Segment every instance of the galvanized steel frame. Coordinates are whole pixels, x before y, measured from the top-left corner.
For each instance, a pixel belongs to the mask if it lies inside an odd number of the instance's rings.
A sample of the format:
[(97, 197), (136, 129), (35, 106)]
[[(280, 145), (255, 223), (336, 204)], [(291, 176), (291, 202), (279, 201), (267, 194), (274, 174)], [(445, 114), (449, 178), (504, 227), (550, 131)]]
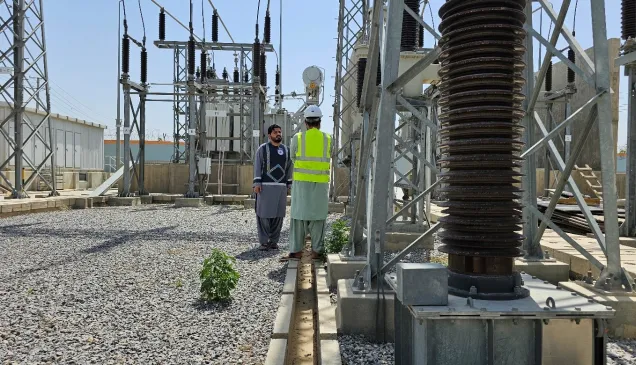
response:
[[(53, 130), (50, 118), (51, 113), (50, 90), (49, 84), (43, 6), (43, 0), (35, 1), (13, 0), (0, 3), (0, 31), (7, 42), (7, 46), (0, 49), (0, 65), (13, 68), (13, 73), (0, 89), (1, 94), (11, 111), (0, 123), (0, 141), (4, 141), (13, 151), (4, 161), (0, 161), (0, 187), (10, 191), (13, 198), (26, 198), (28, 190), (38, 176), (51, 190), (50, 196), (58, 195), (55, 176), (55, 150), (53, 146)], [(36, 142), (38, 139), (44, 151), (44, 159), (37, 164), (24, 154), (24, 146), (31, 141)], [(36, 110), (42, 109), (44, 116), (37, 114), (37, 120), (31, 120), (24, 111), (29, 106), (35, 106)], [(15, 173), (14, 184), (10, 181), (3, 169), (14, 160)], [(22, 179), (22, 169), (26, 166), (34, 172), (23, 183)], [(47, 180), (43, 173), (47, 159), (50, 163), (51, 181)], [(12, 136), (4, 130), (5, 125), (9, 125), (13, 119), (14, 135)], [(48, 140), (40, 131), (45, 124), (49, 131)], [(28, 127), (27, 135), (23, 136), (23, 126)], [(33, 85), (33, 79), (37, 79), (37, 85)], [(26, 55), (32, 62), (26, 62)]]

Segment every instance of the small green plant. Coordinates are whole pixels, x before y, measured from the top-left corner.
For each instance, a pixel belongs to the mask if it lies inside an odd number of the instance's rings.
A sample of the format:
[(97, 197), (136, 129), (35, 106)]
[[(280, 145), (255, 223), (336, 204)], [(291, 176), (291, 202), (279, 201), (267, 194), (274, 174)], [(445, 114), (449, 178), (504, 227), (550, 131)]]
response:
[(348, 242), (349, 229), (348, 229), (346, 220), (339, 219), (332, 224), (331, 229), (327, 237), (325, 244), (325, 253), (339, 253)]
[(217, 249), (213, 249), (211, 255), (203, 261), (203, 267), (200, 272), (201, 286), (201, 299), (206, 302), (226, 300), (230, 299), (232, 290), (236, 288), (240, 275), (234, 268), (235, 258), (226, 254), (222, 251)]
[(175, 287), (177, 288), (181, 288), (183, 286), (183, 282), (181, 278), (178, 278), (175, 283)]

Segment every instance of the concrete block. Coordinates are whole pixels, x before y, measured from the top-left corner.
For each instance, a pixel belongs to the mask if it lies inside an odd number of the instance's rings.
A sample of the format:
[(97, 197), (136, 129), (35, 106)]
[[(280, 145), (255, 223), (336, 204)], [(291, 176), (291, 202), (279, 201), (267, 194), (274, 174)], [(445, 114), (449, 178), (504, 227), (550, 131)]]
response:
[(563, 288), (574, 292), (582, 296), (593, 300), (600, 304), (612, 307), (616, 312), (615, 317), (608, 320), (608, 335), (617, 338), (636, 339), (636, 294), (623, 292), (611, 293), (605, 292), (594, 288), (590, 285), (582, 284), (575, 282), (560, 282), (559, 286)]
[(353, 279), (355, 275), (356, 271), (363, 269), (367, 261), (343, 261), (339, 254), (327, 254), (327, 282), (330, 287), (336, 287), (339, 279)]
[(316, 267), (315, 273), (316, 277), (315, 279), (316, 281), (316, 293), (319, 294), (330, 294), (329, 287), (327, 280), (327, 274), (326, 270), (322, 267)]
[(255, 207), (255, 200), (250, 198), (251, 199), (245, 199), (243, 203), (245, 209), (254, 209)]
[(337, 202), (329, 202), (329, 206), (328, 209), (329, 213), (344, 213), (345, 211), (345, 206), (343, 203)]
[(98, 196), (96, 197), (92, 197), (93, 203), (93, 205), (98, 204), (104, 204), (108, 202), (108, 196)]
[(440, 264), (432, 263), (399, 263), (396, 265), (397, 283), (397, 299), (404, 305), (416, 305), (431, 306), (438, 305), (442, 306), (448, 304), (448, 272), (447, 268)]
[(179, 208), (182, 207), (199, 207), (203, 205), (203, 198), (182, 198), (184, 197), (176, 199), (175, 203), (175, 207)]
[(287, 339), (271, 339), (270, 342), (265, 362), (264, 365), (285, 365), (286, 361), (287, 345)]
[(570, 266), (566, 263), (560, 262), (556, 260), (552, 261), (536, 262), (538, 261), (526, 261), (522, 259), (515, 259), (515, 269), (519, 272), (523, 272), (536, 277), (542, 280), (550, 282), (552, 284), (556, 285), (560, 282), (569, 280)]
[(232, 201), (234, 202), (241, 203), (246, 199), (250, 198), (249, 197), (248, 195), (233, 195), (232, 197)]
[(90, 198), (76, 198), (75, 200), (75, 204), (72, 206), (76, 209), (85, 209), (92, 208), (92, 199)]
[(330, 294), (317, 294), (318, 316), (318, 330), (320, 340), (337, 340), (336, 306), (331, 304)]
[(320, 340), (320, 365), (341, 365), (342, 361), (341, 354), (339, 348), (339, 344), (337, 340)]
[(296, 268), (290, 269), (292, 268), (288, 268), (287, 271), (284, 283), (283, 290), (282, 294), (294, 294), (296, 291), (297, 277), (298, 269)]
[[(337, 289), (338, 305), (336, 311), (337, 328), (341, 333), (346, 334), (363, 335), (371, 339), (377, 339), (376, 326), (375, 322), (377, 305), (377, 295), (375, 292), (363, 293), (354, 293), (352, 288), (353, 280), (338, 280)], [(391, 342), (395, 341), (394, 297), (394, 292), (390, 290), (384, 290), (384, 300), (381, 292), (380, 299), (384, 301), (383, 305), (384, 311), (385, 325), (387, 341)]]
[(291, 204), (291, 196), (287, 196), (286, 203), (288, 206)]
[(107, 203), (111, 206), (136, 206), (140, 205), (141, 201), (139, 197), (110, 197)]
[(47, 201), (47, 208), (55, 208), (56, 206), (56, 201), (51, 199)]
[(8, 204), (4, 204), (0, 206), (0, 213), (12, 213), (13, 211), (13, 205)]
[(69, 206), (69, 200), (66, 198), (58, 198), (56, 201), (56, 208), (60, 208)]
[(152, 195), (142, 195), (144, 196), (140, 196), (140, 200), (141, 204), (152, 204), (154, 200)]
[(46, 201), (34, 201), (30, 203), (31, 205), (31, 210), (43, 210), (48, 208), (48, 202)]
[(348, 203), (349, 201), (349, 197), (347, 196), (339, 196), (336, 198), (337, 202), (344, 203)]
[(292, 320), (294, 309), (295, 302), (293, 294), (282, 294), (279, 306), (274, 324), (273, 332), (271, 338), (274, 339), (287, 339), (291, 328)]

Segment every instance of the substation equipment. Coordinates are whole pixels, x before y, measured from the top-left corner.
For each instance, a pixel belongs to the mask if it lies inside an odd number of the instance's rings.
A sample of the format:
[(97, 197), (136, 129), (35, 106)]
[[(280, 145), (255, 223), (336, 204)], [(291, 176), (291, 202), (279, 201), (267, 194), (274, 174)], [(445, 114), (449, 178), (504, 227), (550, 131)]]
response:
[[(340, 5), (334, 124), (340, 131), (338, 159), (351, 167), (351, 202), (354, 207), (350, 245), (339, 255), (342, 261), (366, 261), (364, 269), (346, 282), (348, 294), (377, 297), (376, 328), (379, 338), (389, 316), (395, 322), (395, 364), (605, 364), (607, 321), (616, 315), (613, 309), (514, 270), (515, 259), (537, 262), (551, 261), (542, 252), (540, 242), (546, 227), (550, 227), (600, 270), (599, 278), (589, 277), (579, 283), (589, 290), (614, 295), (633, 292), (635, 282), (621, 266), (612, 126), (608, 45), (604, 0), (590, 0), (594, 61), (588, 56), (564, 23), (572, 1), (564, 0), (558, 13), (547, 0), (447, 0), (440, 8), (439, 34), (423, 18), (418, 0), (340, 0)], [(594, 126), (598, 135), (605, 230), (600, 229), (570, 173)], [(607, 259), (606, 265), (594, 257), (549, 219), (566, 185), (577, 201)], [(597, 94), (576, 111), (569, 110), (564, 121), (547, 129), (536, 110), (540, 107), (548, 108), (560, 97), (568, 104), (573, 91), (574, 73), (592, 86)], [(535, 161), (533, 154), (542, 150), (560, 172), (555, 191), (545, 214), (537, 209)], [(383, 259), (387, 232), (394, 230), (396, 221), (405, 226), (421, 224), (425, 228), (421, 235), (389, 261)], [(439, 250), (448, 254), (448, 267), (430, 263), (400, 263), (402, 259), (436, 232), (442, 244)], [(630, 44), (636, 33), (636, 1), (623, 0), (624, 54), (619, 60), (629, 65), (636, 60)], [(570, 68), (568, 88), (555, 92), (542, 82), (551, 78), (551, 61), (555, 56)], [(565, 160), (553, 142), (580, 114), (585, 116), (583, 132), (568, 146)], [(431, 192), (437, 188), (445, 216), (432, 225), (427, 210)], [(532, 26), (532, 13), (542, 11), (553, 24), (548, 40)], [(406, 182), (416, 193), (395, 213), (395, 186)], [(546, 49), (535, 80), (534, 41)], [(385, 314), (379, 297), (394, 296), (394, 313)], [(396, 159), (409, 155), (409, 176), (398, 168)], [(425, 30), (437, 40), (433, 48), (425, 48), (421, 39)], [(561, 34), (568, 43), (569, 56), (555, 47)], [(636, 151), (631, 118), (628, 152)], [(635, 92), (630, 78), (630, 101)], [(415, 213), (404, 215), (404, 211), (415, 207)], [(534, 138), (538, 129), (544, 137)], [(433, 69), (439, 77), (428, 76)], [(422, 84), (432, 85), (422, 92)]]
[[(38, 178), (51, 190), (50, 196), (58, 196), (55, 174), (55, 149), (53, 145), (53, 131), (51, 119), (51, 106), (43, 9), (43, 0), (36, 1), (14, 0), (0, 3), (0, 20), (2, 24), (1, 31), (3, 38), (0, 48), (0, 74), (8, 74), (8, 79), (1, 84), (0, 91), (8, 107), (9, 112), (0, 122), (0, 148), (8, 148), (7, 158), (0, 161), (0, 193), (10, 192), (13, 199), (28, 198), (27, 191)], [(6, 173), (5, 168), (14, 162), (14, 177), (12, 181)], [(24, 150), (34, 146), (39, 150), (32, 159)], [(37, 112), (29, 116), (26, 109), (33, 109)], [(31, 171), (27, 178), (24, 174), (26, 169)]]
[[(185, 196), (191, 198), (205, 196), (214, 159), (219, 159), (221, 168), (224, 163), (240, 164), (252, 161), (254, 153), (266, 137), (263, 131), (263, 124), (267, 98), (266, 54), (274, 51), (271, 41), (271, 17), (267, 8), (262, 43), (259, 38), (257, 23), (255, 41), (250, 43), (220, 42), (218, 37), (220, 16), (213, 5), (211, 41), (205, 41), (205, 35), (202, 40), (194, 34), (192, 23), (192, 5), (190, 13), (189, 39), (185, 41), (166, 40), (166, 14), (171, 15), (161, 6), (159, 17), (159, 39), (153, 43), (157, 48), (171, 50), (174, 56), (174, 73), (173, 92), (151, 92), (147, 78), (147, 54), (144, 41), (137, 41), (128, 33), (126, 23), (122, 44), (122, 72), (121, 81), (124, 93), (124, 123), (123, 127), (124, 141), (123, 164), (130, 167), (123, 169), (123, 183), (120, 187), (120, 196), (143, 195), (148, 194), (144, 187), (144, 143), (146, 102), (151, 101), (172, 103), (174, 112), (174, 140), (173, 163), (186, 162), (189, 166), (188, 190)], [(141, 84), (130, 80), (129, 54), (131, 41), (141, 48)], [(214, 52), (234, 52), (234, 65), (231, 75), (225, 67), (221, 73), (217, 71), (213, 56)], [(138, 156), (132, 156), (130, 149), (130, 135), (135, 130), (140, 137)], [(131, 192), (131, 179), (134, 174), (137, 181), (138, 192)], [(281, 74), (276, 72), (276, 93), (278, 93)], [(171, 96), (172, 99), (149, 99), (148, 96)], [(138, 105), (133, 106), (132, 95), (138, 96)], [(197, 52), (199, 63), (197, 67)]]

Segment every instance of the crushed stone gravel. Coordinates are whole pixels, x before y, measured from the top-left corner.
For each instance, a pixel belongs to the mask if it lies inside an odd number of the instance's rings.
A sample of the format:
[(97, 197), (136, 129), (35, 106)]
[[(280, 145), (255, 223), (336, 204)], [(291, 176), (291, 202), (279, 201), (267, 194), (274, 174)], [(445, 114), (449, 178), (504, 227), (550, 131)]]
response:
[[(264, 362), (287, 268), (278, 261), (288, 244), (289, 218), (284, 224), (279, 251), (261, 252), (253, 248), (257, 241), (254, 211), (228, 206), (209, 206), (198, 208), (176, 208), (171, 205), (145, 205), (137, 207), (101, 208), (33, 214), (0, 220), (0, 351), (0, 363), (168, 363), (257, 364)], [(213, 248), (218, 248), (236, 257), (236, 267), (241, 277), (230, 304), (203, 304), (198, 300), (200, 283), (198, 276), (202, 261)]]

